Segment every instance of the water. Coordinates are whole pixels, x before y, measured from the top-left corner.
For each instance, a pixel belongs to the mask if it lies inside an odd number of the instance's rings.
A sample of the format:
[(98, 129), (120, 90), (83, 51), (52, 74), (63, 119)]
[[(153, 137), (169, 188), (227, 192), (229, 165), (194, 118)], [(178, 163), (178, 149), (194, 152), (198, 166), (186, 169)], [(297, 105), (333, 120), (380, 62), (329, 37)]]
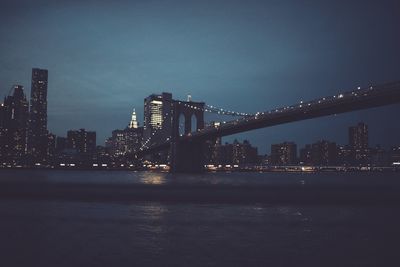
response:
[[(400, 211), (398, 203), (400, 180), (398, 173), (324, 173), (312, 174), (290, 173), (225, 173), (194, 175), (175, 175), (145, 172), (41, 171), (2, 171), (0, 173), (0, 266), (399, 266), (398, 247), (400, 232)], [(273, 194), (277, 189), (280, 194), (270, 197), (263, 196)], [(18, 194), (20, 188), (26, 195)], [(131, 196), (145, 192), (139, 197)]]

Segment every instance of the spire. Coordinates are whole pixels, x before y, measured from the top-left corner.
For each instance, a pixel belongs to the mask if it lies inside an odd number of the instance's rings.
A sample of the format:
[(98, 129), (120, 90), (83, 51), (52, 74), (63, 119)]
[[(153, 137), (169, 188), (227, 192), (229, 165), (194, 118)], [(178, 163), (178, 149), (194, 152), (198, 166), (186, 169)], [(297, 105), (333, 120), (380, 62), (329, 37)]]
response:
[(138, 124), (136, 115), (135, 108), (134, 108), (132, 113), (131, 120), (129, 124), (129, 128), (138, 128)]

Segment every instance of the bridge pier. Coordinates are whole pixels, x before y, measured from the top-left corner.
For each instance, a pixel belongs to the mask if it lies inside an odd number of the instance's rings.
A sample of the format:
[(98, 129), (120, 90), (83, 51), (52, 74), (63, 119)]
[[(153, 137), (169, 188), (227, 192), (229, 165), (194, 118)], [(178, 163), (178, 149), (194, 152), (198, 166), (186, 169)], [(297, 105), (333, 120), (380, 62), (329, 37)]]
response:
[(185, 142), (175, 142), (171, 143), (171, 167), (170, 172), (175, 173), (200, 173), (204, 171), (204, 164), (205, 160), (204, 155), (204, 142), (200, 141), (187, 141)]
[(201, 140), (196, 141), (188, 139), (184, 140), (180, 135), (179, 130), (179, 118), (181, 114), (185, 116), (185, 123), (184, 127), (186, 136), (191, 134), (192, 127), (191, 117), (195, 116), (197, 124), (195, 125), (195, 129), (199, 130), (204, 128), (204, 102), (187, 102), (175, 101), (173, 104), (172, 128), (170, 152), (170, 165), (171, 167), (170, 172), (175, 173), (196, 173), (203, 172), (205, 160), (204, 152), (205, 142)]

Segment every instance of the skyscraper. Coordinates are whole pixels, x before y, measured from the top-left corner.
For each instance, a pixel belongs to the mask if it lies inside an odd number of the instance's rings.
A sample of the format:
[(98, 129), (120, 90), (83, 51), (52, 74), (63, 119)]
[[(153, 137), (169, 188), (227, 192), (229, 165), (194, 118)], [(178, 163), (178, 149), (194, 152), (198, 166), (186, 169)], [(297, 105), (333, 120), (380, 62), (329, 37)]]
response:
[(5, 147), (6, 143), (5, 136), (6, 132), (5, 125), (5, 117), (6, 109), (3, 102), (0, 105), (0, 158), (4, 158), (5, 154)]
[(172, 127), (172, 113), (172, 93), (163, 93), (160, 95), (151, 95), (144, 100), (144, 141), (145, 143), (148, 139), (150, 144), (159, 142), (163, 142), (170, 136)]
[(357, 125), (352, 127), (349, 127), (349, 144), (351, 148), (358, 150), (362, 149), (366, 149), (369, 147), (368, 140), (368, 126), (361, 122)]
[(137, 117), (136, 114), (135, 110), (134, 108), (131, 116), (131, 120), (129, 124), (128, 128), (133, 129), (139, 128), (138, 127)]
[(370, 155), (368, 137), (368, 126), (361, 122), (354, 126), (349, 128), (349, 145), (352, 151), (352, 156), (353, 164), (358, 164), (367, 163)]
[(29, 123), (29, 134), (28, 145), (29, 151), (35, 159), (40, 161), (45, 159), (47, 154), (48, 135), (47, 128), (47, 100), (48, 78), (48, 70), (43, 69), (33, 68), (32, 71), (31, 94), (30, 116)]
[(27, 152), (27, 148), (28, 112), (28, 102), (25, 95), (24, 91), (23, 86), (19, 85), (15, 85), (13, 88), (13, 94), (5, 97), (3, 106), (2, 107), (3, 111), (2, 120), (2, 134), (3, 142), (2, 155), (7, 157), (16, 159), (24, 156)]

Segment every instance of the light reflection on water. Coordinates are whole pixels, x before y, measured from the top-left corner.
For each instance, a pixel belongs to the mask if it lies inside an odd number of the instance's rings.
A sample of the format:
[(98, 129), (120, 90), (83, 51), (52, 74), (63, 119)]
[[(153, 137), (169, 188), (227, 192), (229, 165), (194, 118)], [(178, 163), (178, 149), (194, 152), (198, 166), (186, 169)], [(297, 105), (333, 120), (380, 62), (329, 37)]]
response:
[(166, 175), (163, 173), (144, 172), (140, 177), (140, 182), (144, 184), (158, 185), (165, 184), (166, 182)]
[(7, 181), (21, 182), (70, 183), (123, 184), (139, 184), (158, 185), (173, 184), (196, 185), (200, 184), (217, 185), (232, 185), (236, 186), (247, 185), (301, 185), (306, 187), (314, 185), (368, 185), (372, 186), (381, 185), (393, 185), (400, 186), (400, 179), (398, 179), (398, 173), (315, 173), (308, 174), (300, 173), (214, 173), (192, 174), (175, 174), (156, 172), (109, 171), (42, 170), (0, 170), (0, 182)]

